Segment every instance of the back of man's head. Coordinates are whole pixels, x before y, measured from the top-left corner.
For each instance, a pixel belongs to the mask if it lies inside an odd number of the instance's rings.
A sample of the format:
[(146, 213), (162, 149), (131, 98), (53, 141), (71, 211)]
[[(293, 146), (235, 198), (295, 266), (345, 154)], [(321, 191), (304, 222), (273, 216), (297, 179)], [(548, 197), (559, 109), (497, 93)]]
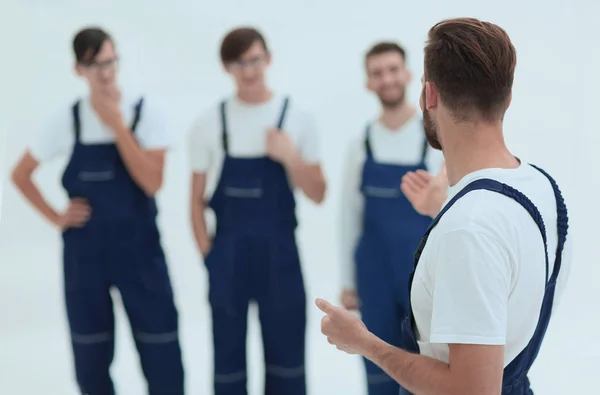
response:
[(435, 85), (442, 102), (457, 122), (475, 120), (494, 122), (502, 119), (510, 101), (516, 63), (516, 52), (506, 32), (497, 25), (471, 18), (444, 19), (430, 29), (425, 49), (424, 80)]

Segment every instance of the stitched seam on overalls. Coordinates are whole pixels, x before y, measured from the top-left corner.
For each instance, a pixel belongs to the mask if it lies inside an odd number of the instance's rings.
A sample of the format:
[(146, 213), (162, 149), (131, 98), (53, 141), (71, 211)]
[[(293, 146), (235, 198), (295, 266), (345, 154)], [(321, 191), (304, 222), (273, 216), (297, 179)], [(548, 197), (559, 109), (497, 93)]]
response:
[(282, 377), (288, 378), (293, 377), (303, 376), (305, 372), (305, 368), (304, 365), (294, 368), (288, 368), (279, 366), (269, 365), (266, 368), (266, 373), (277, 376)]
[(87, 335), (75, 333), (76, 332), (71, 332), (72, 341), (75, 343), (84, 344), (92, 344), (101, 343), (109, 341), (113, 338), (113, 334), (110, 332), (104, 332), (92, 334), (87, 334)]
[(134, 336), (138, 340), (145, 343), (150, 343), (159, 344), (173, 342), (178, 339), (178, 334), (177, 330), (172, 332), (165, 333), (159, 334), (153, 334), (141, 332), (136, 332)]
[(238, 382), (243, 380), (246, 379), (246, 371), (245, 370), (241, 371), (227, 374), (215, 374), (214, 378), (215, 382), (225, 384)]

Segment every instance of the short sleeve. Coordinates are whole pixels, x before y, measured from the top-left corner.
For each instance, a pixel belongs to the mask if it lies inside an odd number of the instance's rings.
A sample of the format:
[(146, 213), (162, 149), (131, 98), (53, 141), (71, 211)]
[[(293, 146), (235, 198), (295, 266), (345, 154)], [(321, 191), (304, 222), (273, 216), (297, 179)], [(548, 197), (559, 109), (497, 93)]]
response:
[(300, 134), (298, 143), (300, 152), (304, 161), (310, 164), (317, 164), (321, 162), (319, 132), (316, 120), (312, 115), (305, 113), (302, 116), (302, 122), (300, 130)]
[(29, 146), (29, 151), (36, 160), (41, 163), (47, 162), (64, 155), (68, 155), (74, 143), (74, 125), (72, 111), (72, 106), (65, 106), (46, 118), (39, 127), (34, 136), (33, 140)]
[(511, 285), (511, 268), (508, 249), (504, 247), (494, 238), (483, 233), (471, 230), (458, 230), (439, 236), (435, 243), (436, 247), (435, 259), (432, 315), (430, 339), (432, 343), (452, 344), (450, 343), (493, 345), (504, 345), (506, 341), (508, 299)]
[(213, 136), (211, 133), (216, 126), (216, 123), (211, 114), (205, 114), (196, 119), (192, 125), (188, 133), (188, 150), (189, 164), (193, 173), (208, 173), (214, 160), (214, 153), (211, 149), (211, 145), (213, 142)]
[(153, 98), (149, 99), (145, 98), (141, 112), (140, 120), (135, 132), (138, 141), (141, 147), (146, 150), (168, 149), (171, 143), (171, 136), (166, 113), (161, 105)]

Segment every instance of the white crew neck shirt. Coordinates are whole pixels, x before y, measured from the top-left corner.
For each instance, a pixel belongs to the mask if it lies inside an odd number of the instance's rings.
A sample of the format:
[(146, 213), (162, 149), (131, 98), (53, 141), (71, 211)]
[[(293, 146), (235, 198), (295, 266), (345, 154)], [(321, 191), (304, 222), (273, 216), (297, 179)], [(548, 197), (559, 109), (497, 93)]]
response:
[[(72, 107), (76, 100), (75, 98), (71, 103), (66, 103), (48, 117), (38, 130), (36, 135), (29, 147), (30, 154), (40, 163), (47, 162), (56, 158), (69, 155), (72, 151), (75, 141), (75, 136)], [(141, 112), (141, 116), (134, 135), (141, 147), (147, 150), (162, 149), (167, 149), (171, 142), (166, 116), (160, 104), (152, 97), (148, 98), (144, 96), (144, 100)], [(84, 144), (99, 144), (115, 142), (114, 132), (104, 125), (93, 109), (89, 97), (80, 98), (79, 114), (81, 126), (80, 135), (80, 141)], [(120, 108), (126, 124), (130, 126), (134, 118), (134, 107), (143, 95), (131, 95), (126, 92), (121, 95)]]
[[(254, 104), (244, 102), (235, 96), (227, 97), (225, 106), (228, 137), (228, 147), (229, 153), (232, 157), (249, 158), (266, 156), (266, 139), (269, 128), (275, 128), (280, 118), (286, 96), (275, 94), (271, 99), (264, 103)], [(207, 200), (213, 194), (220, 176), (225, 155), (223, 148), (220, 102), (203, 111), (195, 120), (188, 134), (188, 150), (190, 165), (193, 173), (203, 173), (207, 174), (205, 193)], [(293, 143), (299, 151), (304, 161), (310, 164), (320, 163), (319, 131), (314, 117), (297, 104), (294, 98), (290, 97), (282, 128), (291, 138)]]
[[(541, 233), (528, 212), (513, 199), (492, 191), (479, 190), (470, 192), (456, 202), (445, 214), (431, 233), (416, 270), (412, 287), (411, 299), (417, 330), (417, 337), (422, 354), (445, 362), (449, 360), (449, 344), (505, 345), (505, 367), (521, 352), (531, 339), (539, 318), (546, 277), (545, 254)], [(555, 197), (550, 183), (544, 175), (527, 163), (515, 169), (485, 169), (466, 176), (450, 189), (447, 201), (472, 181), (483, 178), (490, 178), (506, 184), (525, 194), (540, 211), (546, 226), (550, 273), (552, 272), (557, 242), (557, 217)], [(554, 308), (562, 296), (571, 266), (572, 237), (568, 235), (564, 251), (562, 265), (557, 284)]]

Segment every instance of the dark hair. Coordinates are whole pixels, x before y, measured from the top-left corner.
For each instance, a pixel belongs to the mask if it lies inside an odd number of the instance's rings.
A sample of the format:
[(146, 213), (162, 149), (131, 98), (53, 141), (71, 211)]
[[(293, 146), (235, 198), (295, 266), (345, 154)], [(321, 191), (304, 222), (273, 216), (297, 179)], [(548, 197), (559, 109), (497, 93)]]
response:
[(224, 38), (221, 45), (220, 52), (221, 62), (226, 63), (233, 62), (239, 60), (242, 55), (256, 42), (260, 42), (267, 53), (268, 49), (265, 38), (257, 29), (249, 27), (240, 27), (229, 32)]
[(401, 55), (401, 57), (406, 61), (406, 54), (404, 48), (398, 44), (393, 42), (379, 42), (372, 46), (367, 52), (365, 56), (365, 64), (370, 57), (390, 52), (395, 52)]
[(111, 37), (107, 32), (100, 28), (96, 27), (91, 27), (80, 30), (73, 39), (73, 50), (77, 63), (85, 64), (92, 62), (99, 52), (105, 41), (112, 41)]
[(428, 33), (428, 40), (425, 47), (425, 56), (424, 75), (426, 81), (434, 83), (442, 100), (457, 121), (464, 121), (474, 116), (493, 123), (502, 118), (507, 108), (512, 88), (516, 63), (516, 51), (506, 32), (497, 25), (471, 18), (446, 19), (433, 26)]

